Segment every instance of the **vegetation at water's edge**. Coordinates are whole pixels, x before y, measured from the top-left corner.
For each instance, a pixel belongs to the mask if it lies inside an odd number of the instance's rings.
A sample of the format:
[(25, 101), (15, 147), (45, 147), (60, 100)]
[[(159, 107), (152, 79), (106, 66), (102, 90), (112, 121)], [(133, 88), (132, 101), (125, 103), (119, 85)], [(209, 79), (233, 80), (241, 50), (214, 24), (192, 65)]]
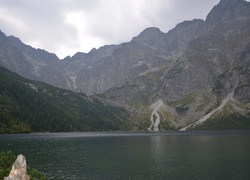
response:
[[(16, 157), (13, 155), (11, 151), (7, 151), (9, 152), (1, 152), (0, 155), (0, 179), (3, 179), (8, 176), (11, 170), (12, 166), (15, 161)], [(27, 169), (27, 173), (30, 177), (30, 180), (34, 180), (38, 179), (41, 180), (45, 180), (45, 174), (36, 169), (32, 168), (31, 169), (28, 165)]]
[(127, 119), (128, 113), (124, 109), (112, 106), (105, 103), (93, 96), (89, 97), (81, 93), (76, 93), (51, 86), (47, 84), (40, 82), (25, 79), (14, 73), (0, 66), (0, 133), (18, 133), (41, 132), (58, 132), (81, 131), (104, 131), (127, 130), (129, 122)]
[(31, 131), (30, 126), (27, 124), (26, 123), (12, 120), (11, 120), (6, 123), (6, 124), (2, 122), (0, 122), (0, 134), (6, 133), (10, 134), (17, 133), (30, 133)]

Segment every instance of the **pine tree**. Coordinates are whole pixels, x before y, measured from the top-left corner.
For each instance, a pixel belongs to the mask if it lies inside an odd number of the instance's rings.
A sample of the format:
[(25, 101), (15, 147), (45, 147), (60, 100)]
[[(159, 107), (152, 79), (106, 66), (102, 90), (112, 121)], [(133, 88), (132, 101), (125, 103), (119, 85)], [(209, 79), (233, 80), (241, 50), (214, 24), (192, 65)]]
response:
[(14, 164), (15, 158), (14, 156), (13, 156), (11, 151), (9, 151), (6, 153), (4, 152), (0, 153), (0, 179), (3, 179), (6, 175), (7, 177), (9, 173), (11, 170), (13, 162)]

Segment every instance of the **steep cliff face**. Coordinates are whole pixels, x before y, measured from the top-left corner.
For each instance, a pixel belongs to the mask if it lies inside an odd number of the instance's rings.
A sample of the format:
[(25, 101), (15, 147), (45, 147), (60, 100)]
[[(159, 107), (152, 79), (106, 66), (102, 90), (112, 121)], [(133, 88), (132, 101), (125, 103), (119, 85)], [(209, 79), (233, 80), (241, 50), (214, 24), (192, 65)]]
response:
[[(147, 28), (129, 42), (118, 45), (103, 46), (88, 53), (77, 53), (72, 57), (68, 57), (61, 61), (53, 54), (22, 44), (18, 39), (0, 34), (0, 42), (2, 46), (0, 54), (0, 63), (6, 67), (26, 77), (40, 80), (51, 84), (78, 92), (84, 92), (88, 94), (98, 94), (106, 100), (123, 106), (131, 112), (131, 118), (135, 123), (137, 129), (151, 129), (157, 121), (161, 129), (165, 129), (182, 127), (194, 122), (220, 106), (224, 99), (228, 97), (228, 94), (233, 93), (233, 98), (241, 104), (250, 102), (250, 72), (249, 68), (250, 58), (250, 3), (243, 0), (221, 0), (219, 4), (215, 6), (207, 16), (206, 21), (200, 20), (184, 21), (165, 34), (157, 28)], [(247, 107), (242, 115), (248, 118)], [(161, 104), (156, 106), (153, 104)]]
[[(199, 33), (201, 26), (204, 22), (201, 20), (194, 20), (181, 23), (168, 33), (163, 33), (157, 28), (148, 28), (130, 42), (117, 45), (111, 45), (102, 47), (99, 49), (94, 49), (88, 53), (77, 53), (72, 57), (68, 57), (61, 61), (53, 54), (39, 49), (35, 49), (22, 43), (20, 40), (12, 36), (7, 38), (3, 33), (2, 35), (5, 39), (2, 43), (10, 42), (6, 48), (13, 46), (20, 55), (13, 57), (11, 62), (15, 62), (19, 57), (23, 57), (23, 61), (16, 65), (18, 67), (23, 66), (27, 67), (25, 71), (19, 71), (14, 68), (10, 69), (25, 77), (32, 79), (37, 79), (56, 86), (79, 92), (84, 92), (88, 94), (97, 94), (102, 93), (111, 88), (121, 86), (143, 74), (153, 71), (157, 71), (167, 64), (172, 63), (172, 59), (176, 59), (176, 56), (180, 56), (190, 40), (194, 38)], [(12, 52), (5, 54), (1, 54), (2, 59), (9, 59), (13, 54)], [(0, 63), (6, 67), (13, 67), (5, 62)], [(29, 75), (25, 73), (30, 72)]]
[[(249, 31), (250, 27), (250, 3), (238, 0), (235, 1), (223, 0), (209, 13), (205, 21), (197, 20), (182, 23), (166, 34), (165, 39), (167, 45), (171, 44), (171, 47), (175, 47), (176, 53), (172, 50), (166, 49), (167, 54), (170, 60), (159, 66), (155, 72), (149, 71), (139, 76), (122, 88), (109, 90), (105, 93), (107, 96), (125, 104), (129, 104), (134, 107), (135, 112), (134, 119), (140, 122), (149, 118), (150, 113), (155, 111), (147, 106), (154, 103), (161, 99), (169, 110), (161, 115), (162, 119), (176, 126), (184, 126), (196, 121), (218, 107), (227, 96), (229, 94), (233, 92), (234, 99), (242, 103), (249, 103), (249, 81), (250, 77), (249, 70), (249, 64), (250, 60), (249, 53), (250, 35)], [(168, 36), (175, 40), (171, 41), (167, 38)], [(140, 114), (148, 114), (144, 116), (140, 116)], [(250, 118), (244, 110), (246, 116)], [(234, 109), (234, 112), (238, 111)]]
[(60, 62), (56, 55), (40, 49), (36, 49), (30, 46), (24, 44), (17, 38), (13, 36), (6, 37), (4, 33), (0, 32), (0, 46), (1, 44), (0, 53), (0, 65), (1, 65), (15, 72), (24, 77), (34, 80), (39, 80), (53, 85), (59, 87), (66, 88), (67, 84), (61, 69), (58, 69)]
[(4, 66), (9, 69), (20, 74), (21, 74), (26, 77), (30, 77), (31, 75), (30, 70), (33, 69), (32, 65), (27, 61), (25, 57), (22, 53), (12, 42), (9, 38), (5, 36), (5, 34), (0, 31), (0, 65)]

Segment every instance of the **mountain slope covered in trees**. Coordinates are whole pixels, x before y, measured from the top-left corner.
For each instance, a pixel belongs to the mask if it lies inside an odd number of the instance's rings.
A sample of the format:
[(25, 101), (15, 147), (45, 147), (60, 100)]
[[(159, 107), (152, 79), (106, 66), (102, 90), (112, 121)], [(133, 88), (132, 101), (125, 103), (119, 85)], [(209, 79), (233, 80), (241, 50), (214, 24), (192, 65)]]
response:
[(41, 82), (28, 80), (0, 66), (0, 133), (38, 132), (42, 132), (47, 131), (51, 132), (68, 131), (104, 131), (123, 130), (127, 130), (128, 121), (126, 121), (127, 113), (124, 109), (106, 104), (98, 98), (93, 96), (87, 96), (81, 93), (80, 94), (54, 87)]

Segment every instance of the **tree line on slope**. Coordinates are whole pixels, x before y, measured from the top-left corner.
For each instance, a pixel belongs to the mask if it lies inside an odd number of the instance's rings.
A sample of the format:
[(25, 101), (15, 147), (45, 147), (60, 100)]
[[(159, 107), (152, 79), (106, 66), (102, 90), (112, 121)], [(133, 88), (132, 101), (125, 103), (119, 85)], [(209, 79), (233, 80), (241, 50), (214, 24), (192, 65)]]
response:
[(122, 108), (114, 107), (103, 102), (94, 96), (89, 97), (81, 93), (76, 93), (51, 86), (47, 84), (40, 82), (25, 79), (14, 73), (0, 66), (0, 133), (17, 133), (40, 132), (58, 132), (81, 131), (104, 131), (127, 130), (129, 126), (129, 121), (127, 121), (128, 113)]

